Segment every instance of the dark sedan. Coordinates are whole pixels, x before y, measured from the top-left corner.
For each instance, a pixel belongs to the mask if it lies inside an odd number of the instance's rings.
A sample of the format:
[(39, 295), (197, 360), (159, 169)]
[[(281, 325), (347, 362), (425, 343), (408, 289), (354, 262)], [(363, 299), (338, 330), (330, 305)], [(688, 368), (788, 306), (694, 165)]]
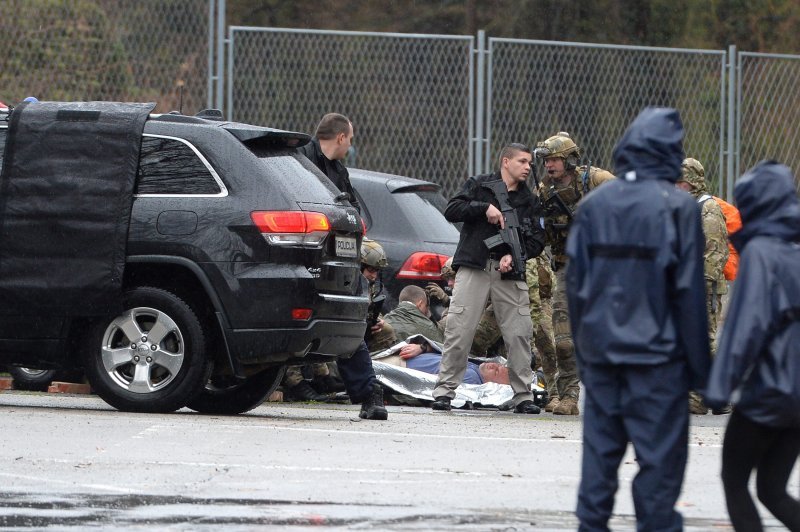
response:
[(431, 182), (407, 177), (350, 168), (350, 178), (362, 208), (362, 215), (367, 228), (367, 236), (379, 242), (386, 252), (389, 265), (381, 274), (387, 297), (385, 308), (390, 309), (396, 305), (399, 293), (407, 284), (414, 284), (424, 287), (429, 281), (441, 282), (440, 270), (445, 261), (454, 254), (459, 238), (459, 231), (454, 225), (446, 220), (443, 214), (447, 201), (440, 192), (441, 186)]

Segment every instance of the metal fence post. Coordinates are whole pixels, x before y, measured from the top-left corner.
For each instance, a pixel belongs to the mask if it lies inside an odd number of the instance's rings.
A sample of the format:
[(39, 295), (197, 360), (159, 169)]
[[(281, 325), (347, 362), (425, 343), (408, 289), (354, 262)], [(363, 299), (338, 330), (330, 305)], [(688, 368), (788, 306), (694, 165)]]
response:
[[(216, 91), (217, 107), (219, 110), (224, 112), (224, 86), (225, 78), (224, 74), (225, 60), (225, 29), (226, 19), (225, 15), (226, 7), (226, 0), (217, 0), (217, 71), (216, 75), (217, 87)], [(227, 118), (232, 119), (232, 115)]]
[(734, 161), (737, 155), (735, 147), (736, 145), (735, 140), (738, 134), (736, 115), (738, 111), (735, 88), (738, 76), (736, 74), (736, 45), (730, 45), (728, 51), (728, 87), (727, 154), (726, 160), (727, 166), (726, 176), (725, 199), (732, 202), (732, 194), (734, 179)]
[(477, 57), (476, 89), (474, 105), (475, 111), (475, 128), (474, 135), (471, 142), (474, 147), (474, 163), (470, 160), (470, 175), (483, 174), (483, 156), (485, 133), (484, 118), (485, 90), (484, 83), (486, 68), (485, 63), (486, 47), (485, 49), (486, 37), (485, 30), (478, 30), (477, 45), (476, 51)]
[(215, 0), (208, 0), (208, 69), (207, 92), (207, 98), (206, 107), (209, 108), (213, 107), (214, 97), (213, 93), (215, 76), (214, 73), (214, 22)]

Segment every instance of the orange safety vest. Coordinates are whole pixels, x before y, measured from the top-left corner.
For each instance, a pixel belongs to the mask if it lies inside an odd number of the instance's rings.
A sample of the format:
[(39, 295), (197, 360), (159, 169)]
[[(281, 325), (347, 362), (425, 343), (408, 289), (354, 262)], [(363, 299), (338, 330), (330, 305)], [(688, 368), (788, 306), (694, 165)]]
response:
[[(722, 199), (715, 196), (713, 197), (720, 206), (726, 221), (726, 227), (729, 235), (741, 229), (742, 225), (740, 214), (736, 207)], [(738, 271), (739, 254), (729, 240), (728, 244), (729, 250), (729, 258), (723, 270), (724, 275), (727, 280), (731, 281), (735, 279)]]

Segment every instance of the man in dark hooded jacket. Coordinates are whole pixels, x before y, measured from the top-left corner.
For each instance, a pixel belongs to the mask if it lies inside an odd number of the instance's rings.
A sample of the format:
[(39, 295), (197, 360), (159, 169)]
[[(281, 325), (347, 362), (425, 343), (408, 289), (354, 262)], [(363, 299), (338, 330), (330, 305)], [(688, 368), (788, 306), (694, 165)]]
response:
[(570, 324), (574, 335), (578, 367), (586, 390), (584, 411), (582, 473), (577, 509), (581, 530), (606, 530), (618, 484), (617, 471), (629, 441), (634, 445), (639, 470), (631, 486), (639, 530), (682, 530), (682, 516), (673, 508), (681, 490), (687, 458), (689, 388), (703, 393), (710, 365), (703, 268), (704, 239), (699, 208), (693, 198), (673, 186), (681, 175), (683, 127), (677, 110), (666, 108), (647, 108), (632, 122), (613, 152), (616, 179), (590, 193), (578, 208), (567, 243), (567, 281)]
[(734, 409), (725, 434), (722, 457), (722, 475), (728, 510), (735, 530), (762, 531), (760, 518), (748, 490), (748, 482), (753, 468), (758, 470), (756, 486), (759, 500), (791, 531), (800, 531), (800, 502), (787, 494), (786, 485), (800, 450), (800, 268), (800, 206), (790, 168), (773, 161), (763, 161), (739, 178), (734, 189), (734, 197), (742, 219), (742, 228), (730, 237), (740, 256), (738, 275), (708, 386), (706, 401), (711, 407), (734, 403)]

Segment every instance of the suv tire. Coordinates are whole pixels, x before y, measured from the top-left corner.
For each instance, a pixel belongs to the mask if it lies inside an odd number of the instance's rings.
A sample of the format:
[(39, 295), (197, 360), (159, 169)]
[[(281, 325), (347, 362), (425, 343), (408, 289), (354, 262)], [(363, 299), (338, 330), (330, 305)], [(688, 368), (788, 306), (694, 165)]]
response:
[(48, 370), (20, 367), (12, 367), (7, 370), (13, 379), (13, 386), (16, 390), (39, 391), (46, 391), (52, 381), (56, 379), (57, 370)]
[(138, 287), (123, 293), (123, 312), (117, 316), (102, 320), (91, 327), (83, 349), (84, 367), (93, 389), (102, 399), (119, 410), (141, 412), (171, 412), (183, 407), (197, 394), (201, 392), (210, 374), (212, 363), (206, 352), (205, 334), (194, 311), (176, 295), (166, 290), (150, 287)]
[(188, 407), (201, 413), (212, 414), (233, 415), (249, 411), (260, 405), (281, 383), (285, 370), (285, 366), (276, 366), (262, 371), (243, 380), (239, 380), (231, 376), (212, 377), (203, 390), (188, 403)]

